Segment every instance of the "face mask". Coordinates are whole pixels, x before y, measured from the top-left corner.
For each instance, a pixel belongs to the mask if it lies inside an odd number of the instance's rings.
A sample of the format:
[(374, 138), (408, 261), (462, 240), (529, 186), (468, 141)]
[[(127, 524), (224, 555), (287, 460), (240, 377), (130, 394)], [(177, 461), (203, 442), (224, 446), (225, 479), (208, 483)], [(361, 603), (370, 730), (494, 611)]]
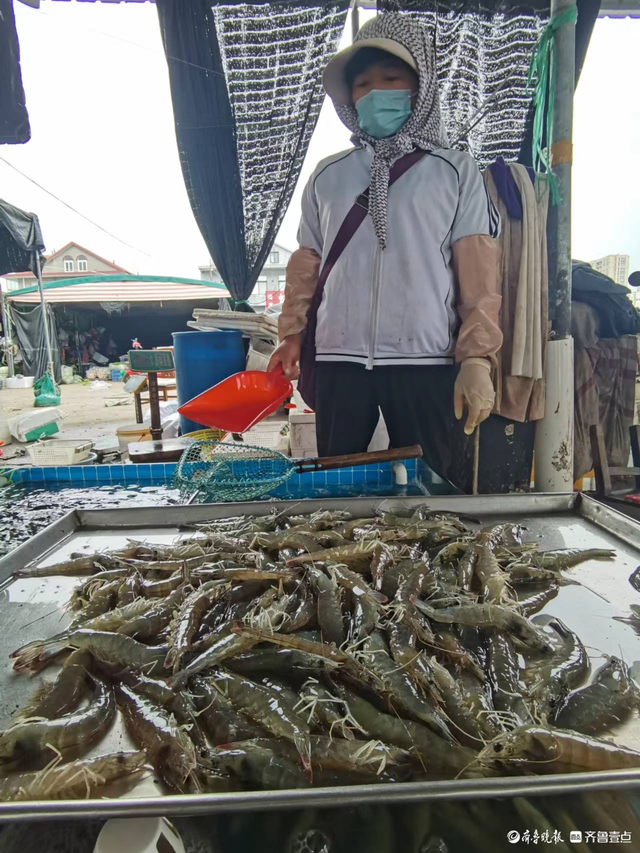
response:
[(394, 135), (404, 126), (411, 114), (411, 91), (407, 89), (403, 90), (395, 90), (391, 89), (379, 90), (375, 89), (371, 91), (357, 101), (355, 105), (358, 116), (358, 122), (361, 129), (370, 136), (377, 138), (386, 138)]

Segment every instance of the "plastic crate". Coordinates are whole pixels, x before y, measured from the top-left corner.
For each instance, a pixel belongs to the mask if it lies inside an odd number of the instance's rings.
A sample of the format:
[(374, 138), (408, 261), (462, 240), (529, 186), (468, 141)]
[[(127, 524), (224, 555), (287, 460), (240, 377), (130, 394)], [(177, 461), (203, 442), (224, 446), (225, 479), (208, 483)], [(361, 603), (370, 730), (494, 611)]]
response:
[(89, 456), (93, 442), (89, 441), (61, 440), (39, 442), (28, 448), (32, 463), (39, 466), (55, 465), (66, 466), (78, 463), (84, 460)]

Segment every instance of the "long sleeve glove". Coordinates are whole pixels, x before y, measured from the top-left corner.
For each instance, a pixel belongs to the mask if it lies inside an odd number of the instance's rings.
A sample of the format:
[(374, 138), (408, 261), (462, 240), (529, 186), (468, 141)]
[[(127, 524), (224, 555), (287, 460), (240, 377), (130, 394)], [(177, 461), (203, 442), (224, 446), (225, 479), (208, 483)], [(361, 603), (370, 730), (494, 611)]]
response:
[(491, 412), (495, 401), (495, 395), (491, 375), (491, 364), (486, 358), (468, 358), (462, 362), (454, 387), (454, 409), (455, 415), (458, 420), (462, 418), (465, 405), (469, 409), (464, 429), (465, 434), (470, 435), (478, 424), (485, 420)]
[(293, 252), (287, 264), (285, 294), (282, 310), (278, 322), (279, 337), (281, 342), (288, 337), (303, 332), (306, 326), (308, 311), (318, 282), (321, 258), (313, 249), (303, 247)]
[(496, 354), (502, 344), (503, 335), (499, 323), (501, 297), (497, 292), (499, 251), (496, 241), (487, 235), (472, 235), (460, 239), (452, 245), (452, 262), (458, 285), (458, 297), (456, 307), (461, 323), (458, 334), (455, 354), (457, 362), (463, 362), (469, 358), (483, 357), (489, 359), (492, 365), (496, 366)]

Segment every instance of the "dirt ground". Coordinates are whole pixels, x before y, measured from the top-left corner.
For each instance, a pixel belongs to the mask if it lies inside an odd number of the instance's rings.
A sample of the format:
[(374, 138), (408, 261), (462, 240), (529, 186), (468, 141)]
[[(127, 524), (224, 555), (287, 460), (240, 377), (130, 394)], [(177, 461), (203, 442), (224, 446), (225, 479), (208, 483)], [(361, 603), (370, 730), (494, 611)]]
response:
[[(118, 426), (135, 422), (133, 395), (124, 392), (122, 382), (108, 382), (105, 389), (95, 389), (91, 386), (73, 385), (62, 385), (60, 409), (65, 416), (56, 437), (74, 439), (86, 438), (95, 441), (104, 438), (115, 436), (115, 431)], [(22, 413), (34, 410), (34, 397), (32, 389), (0, 390), (0, 419), (10, 418)], [(5, 448), (0, 465), (6, 462), (29, 464), (29, 457), (20, 459), (15, 452), (19, 449), (27, 446), (14, 443)], [(124, 405), (112, 406), (104, 405), (109, 400), (122, 400)]]

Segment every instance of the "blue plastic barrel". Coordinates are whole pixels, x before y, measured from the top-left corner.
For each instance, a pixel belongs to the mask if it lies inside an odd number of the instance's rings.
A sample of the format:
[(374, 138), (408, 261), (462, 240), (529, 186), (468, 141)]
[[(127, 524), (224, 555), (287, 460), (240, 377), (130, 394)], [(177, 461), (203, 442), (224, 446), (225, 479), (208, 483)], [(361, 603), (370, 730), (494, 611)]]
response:
[[(246, 360), (241, 331), (233, 330), (227, 331), (190, 331), (173, 333), (174, 350), (178, 403), (182, 405), (228, 377), (245, 369)], [(206, 427), (181, 416), (181, 427), (183, 435)]]

